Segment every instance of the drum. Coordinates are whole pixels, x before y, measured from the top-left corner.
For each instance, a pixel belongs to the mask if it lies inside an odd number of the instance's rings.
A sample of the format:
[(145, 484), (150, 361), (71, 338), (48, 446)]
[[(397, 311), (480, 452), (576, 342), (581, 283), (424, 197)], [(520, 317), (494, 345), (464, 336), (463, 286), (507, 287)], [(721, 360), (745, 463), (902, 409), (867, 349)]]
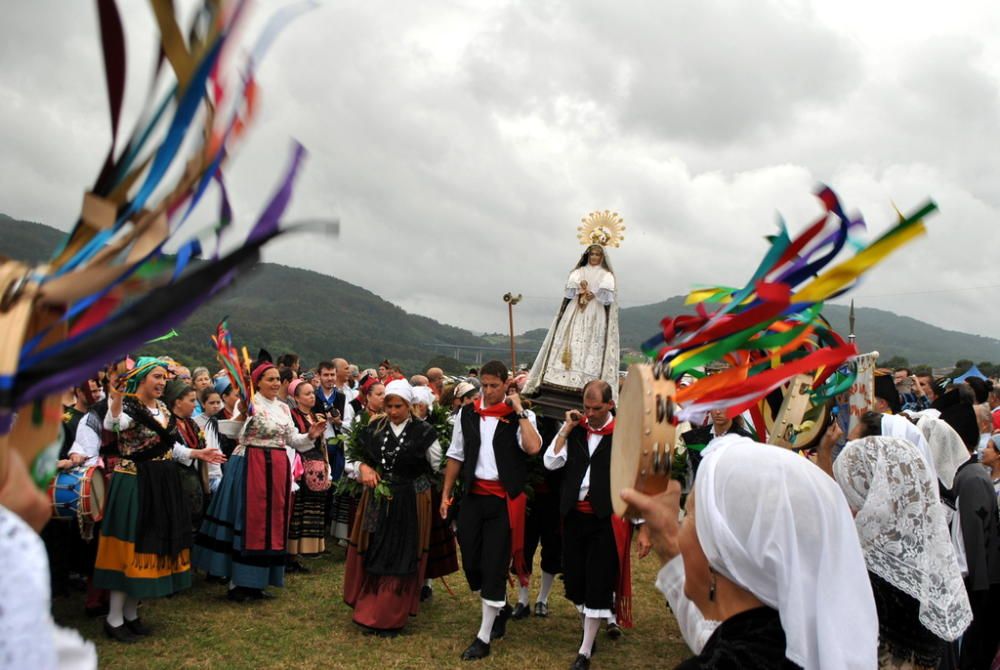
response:
[(629, 367), (619, 398), (613, 439), (610, 471), (612, 500), (615, 514), (622, 516), (634, 516), (633, 511), (620, 497), (620, 491), (625, 488), (632, 488), (647, 495), (654, 495), (663, 492), (669, 483), (675, 441), (674, 404), (675, 385), (660, 365), (634, 364)]
[(48, 492), (53, 508), (54, 517), (71, 519), (78, 516), (93, 523), (100, 521), (103, 517), (106, 498), (104, 472), (96, 466), (87, 468), (75, 468), (71, 470), (59, 472), (49, 485)]
[(759, 403), (767, 432), (767, 442), (782, 447), (797, 450), (808, 450), (816, 446), (828, 427), (833, 416), (826, 405), (813, 405), (809, 395), (812, 379), (811, 375), (797, 375), (781, 388), (775, 390)]

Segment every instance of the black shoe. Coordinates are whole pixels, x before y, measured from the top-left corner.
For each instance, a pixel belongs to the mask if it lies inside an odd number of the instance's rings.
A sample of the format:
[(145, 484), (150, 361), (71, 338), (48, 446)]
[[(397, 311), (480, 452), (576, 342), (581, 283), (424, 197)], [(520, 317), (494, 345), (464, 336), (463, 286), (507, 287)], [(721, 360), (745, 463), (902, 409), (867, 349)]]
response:
[(489, 643), (486, 643), (481, 640), (477, 636), (466, 650), (462, 653), (461, 657), (462, 661), (477, 660), (484, 658), (490, 654), (491, 647)]
[(513, 610), (512, 616), (511, 618), (515, 620), (519, 620), (527, 618), (531, 615), (531, 610), (527, 604), (518, 603)]
[(375, 635), (380, 638), (384, 638), (393, 639), (400, 635), (400, 630), (379, 630), (375, 631)]
[(96, 607), (85, 607), (85, 613), (87, 617), (95, 617), (106, 616), (109, 612), (109, 604), (103, 604)]
[(230, 601), (242, 603), (251, 599), (250, 590), (244, 587), (237, 586), (228, 590), (227, 597)]
[(609, 623), (607, 626), (606, 633), (608, 637), (612, 640), (617, 640), (621, 638), (623, 633), (620, 627), (617, 623)]
[(125, 619), (124, 622), (125, 627), (135, 636), (149, 636), (153, 631), (143, 623), (141, 619), (137, 617), (136, 619), (132, 620)]
[(534, 616), (539, 617), (548, 617), (548, 608), (547, 603), (543, 602), (536, 602), (534, 609)]
[(227, 584), (229, 581), (229, 579), (221, 576), (214, 575), (208, 574), (210, 575), (206, 575), (205, 580), (207, 583), (218, 584)]
[(296, 560), (289, 560), (286, 564), (285, 572), (290, 573), (310, 573), (312, 570), (306, 567)]
[(431, 587), (425, 584), (421, 589), (420, 596), (420, 601), (423, 602), (432, 598), (433, 596), (433, 591)]
[(589, 670), (590, 666), (590, 658), (579, 653), (574, 662), (570, 667), (570, 670)]
[(274, 595), (262, 589), (248, 589), (250, 599), (255, 600), (272, 600), (276, 597)]
[(504, 605), (501, 609), (494, 621), (491, 632), (491, 641), (501, 639), (505, 636), (507, 620), (512, 616), (512, 608), (508, 605)]
[(113, 627), (105, 620), (103, 625), (106, 636), (111, 639), (121, 643), (130, 644), (136, 643), (138, 641), (134, 634), (127, 628), (125, 624), (115, 627)]

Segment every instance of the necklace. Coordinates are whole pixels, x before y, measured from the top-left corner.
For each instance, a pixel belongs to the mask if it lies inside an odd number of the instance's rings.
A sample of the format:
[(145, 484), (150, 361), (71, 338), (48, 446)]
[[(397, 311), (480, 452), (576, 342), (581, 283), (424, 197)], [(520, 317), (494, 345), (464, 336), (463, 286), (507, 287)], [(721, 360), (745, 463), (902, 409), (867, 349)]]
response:
[(388, 445), (389, 434), (392, 432), (391, 427), (387, 427), (383, 437), (382, 445), (380, 451), (380, 458), (383, 474), (392, 473), (400, 452), (403, 448), (406, 434), (407, 426), (400, 433), (396, 438), (396, 444), (391, 449)]

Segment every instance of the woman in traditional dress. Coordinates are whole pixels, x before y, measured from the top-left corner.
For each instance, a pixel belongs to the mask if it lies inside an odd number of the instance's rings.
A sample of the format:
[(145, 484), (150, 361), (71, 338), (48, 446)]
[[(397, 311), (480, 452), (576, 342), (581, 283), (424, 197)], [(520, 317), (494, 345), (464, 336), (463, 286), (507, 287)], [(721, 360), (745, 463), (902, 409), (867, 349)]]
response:
[[(424, 585), (421, 591), (421, 601), (428, 600), (433, 594), (433, 580), (453, 574), (459, 570), (456, 536), (451, 527), (451, 519), (445, 520), (438, 514), (432, 514), (432, 524), (429, 541), (428, 559)], [(411, 410), (414, 419), (428, 422), (435, 429), (441, 449), (446, 452), (453, 429), (451, 414), (444, 407), (436, 405), (431, 387), (413, 387), (414, 401)], [(441, 489), (443, 482), (442, 472), (444, 463), (432, 464), (432, 510), (439, 510), (441, 503)]]
[(686, 505), (687, 514), (679, 525), (680, 484), (673, 480), (663, 495), (651, 498), (626, 488), (621, 497), (636, 508), (650, 526), (650, 539), (663, 564), (656, 585), (665, 594), (687, 645), (698, 655), (676, 666), (684, 670), (699, 668), (741, 668), (747, 670), (772, 670), (778, 668), (868, 670), (877, 667), (878, 618), (865, 563), (849, 507), (839, 487), (821, 469), (789, 450), (731, 434), (716, 438), (705, 454)]
[(258, 391), (253, 401), (253, 411), (244, 424), (218, 493), (213, 499), (196, 540), (193, 563), (199, 569), (211, 575), (230, 578), (229, 599), (239, 602), (271, 597), (263, 591), (268, 585), (280, 587), (284, 584), (287, 526), (290, 513), (291, 473), (292, 465), (284, 447), (289, 446), (301, 453), (312, 449), (326, 426), (321, 423), (311, 426), (307, 433), (300, 433), (292, 419), (290, 407), (277, 398), (281, 376), (273, 364), (264, 362), (257, 366), (250, 376)]
[[(947, 643), (960, 637), (972, 621), (972, 612), (938, 494), (938, 483), (918, 449), (909, 442), (895, 437), (870, 436), (848, 442), (833, 463), (833, 473), (855, 515), (854, 519), (868, 569), (879, 617), (879, 667), (885, 669), (911, 668), (915, 670), (938, 667)], [(838, 429), (835, 435), (824, 436), (824, 447), (830, 449), (840, 435)]]
[[(305, 471), (295, 495), (289, 529), (287, 570), (291, 572), (309, 572), (296, 558), (301, 555), (314, 556), (325, 552), (325, 520), (326, 488), (319, 490), (310, 489), (307, 478), (312, 470), (322, 470), (324, 480), (329, 481), (330, 471), (324, 441), (320, 438), (314, 442), (314, 449), (300, 453)], [(292, 417), (299, 431), (306, 434), (314, 424), (325, 425), (325, 417), (314, 412), (315, 392), (311, 384), (296, 378), (288, 386), (289, 397), (293, 398), (296, 404), (292, 409)]]
[(604, 247), (599, 244), (590, 244), (567, 279), (563, 301), (536, 359), (524, 388), (525, 394), (532, 394), (545, 387), (578, 393), (589, 380), (602, 379), (610, 385), (616, 399), (618, 384), (619, 351), (618, 308), (616, 297), (616, 281)]
[(191, 518), (188, 506), (183, 497), (179, 472), (172, 459), (180, 456), (218, 463), (225, 459), (221, 452), (204, 449), (188, 449), (178, 444), (176, 425), (166, 405), (160, 400), (166, 384), (166, 364), (152, 357), (140, 357), (127, 379), (125, 394), (118, 388), (110, 388), (109, 410), (104, 420), (105, 429), (116, 432), (121, 457), (116, 466), (105, 508), (94, 575), (95, 587), (111, 590), (109, 612), (105, 625), (106, 634), (117, 641), (134, 642), (137, 636), (149, 635), (150, 631), (138, 617), (137, 606), (140, 599), (168, 596), (190, 585)]
[[(179, 379), (168, 381), (165, 388), (164, 400), (176, 425), (178, 435), (181, 444), (191, 449), (205, 448), (205, 442), (201, 430), (192, 418), (196, 407), (196, 392), (188, 383)], [(202, 520), (207, 503), (206, 498), (208, 491), (208, 471), (202, 470), (193, 458), (174, 458), (180, 469), (181, 479), (185, 498), (188, 502), (192, 521), (192, 531), (196, 532)]]
[(352, 457), (358, 464), (359, 479), (364, 487), (352, 532), (345, 566), (344, 599), (354, 610), (353, 621), (378, 635), (394, 636), (419, 609), (420, 594), (426, 568), (432, 509), (430, 475), (442, 458), (434, 428), (428, 423), (411, 419), (412, 390), (406, 380), (396, 380), (387, 385), (385, 401), (386, 416), (372, 421), (363, 431)]

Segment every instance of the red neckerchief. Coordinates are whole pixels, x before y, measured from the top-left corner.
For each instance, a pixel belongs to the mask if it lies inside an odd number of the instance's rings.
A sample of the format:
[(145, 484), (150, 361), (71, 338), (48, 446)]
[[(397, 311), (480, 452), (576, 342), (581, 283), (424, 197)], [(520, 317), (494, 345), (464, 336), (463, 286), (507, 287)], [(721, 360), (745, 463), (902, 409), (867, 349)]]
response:
[(584, 424), (584, 426), (588, 433), (596, 435), (605, 436), (613, 433), (615, 425), (615, 418), (612, 418), (603, 428), (595, 429), (590, 426), (589, 422)]
[(514, 412), (513, 408), (504, 401), (487, 407), (482, 407), (482, 397), (476, 397), (473, 403), (474, 411), (484, 419), (488, 417), (501, 418), (506, 416)]
[(198, 430), (195, 423), (189, 419), (178, 419), (177, 426), (180, 434), (183, 440), (190, 449), (195, 449), (199, 448)]

